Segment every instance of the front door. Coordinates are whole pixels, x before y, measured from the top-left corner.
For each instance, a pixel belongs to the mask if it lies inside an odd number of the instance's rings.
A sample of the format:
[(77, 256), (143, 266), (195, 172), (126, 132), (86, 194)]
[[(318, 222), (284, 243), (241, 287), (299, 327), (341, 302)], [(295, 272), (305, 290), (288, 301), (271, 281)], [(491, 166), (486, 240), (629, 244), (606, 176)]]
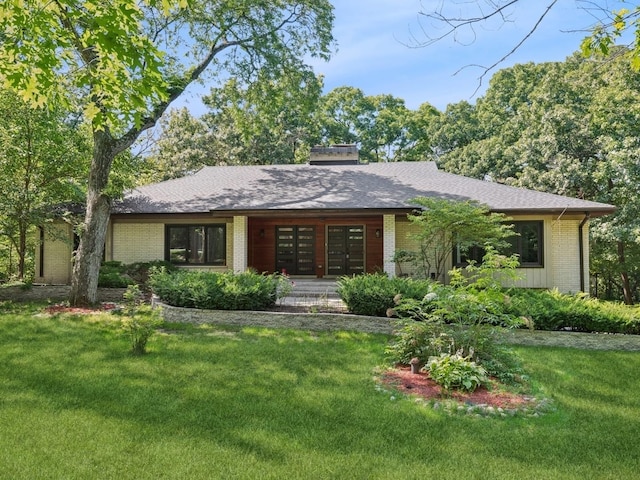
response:
[(276, 268), (278, 272), (283, 272), (290, 275), (315, 275), (315, 226), (276, 226)]
[(365, 258), (364, 251), (364, 226), (327, 226), (327, 274), (332, 276), (360, 274), (365, 272), (364, 263)]

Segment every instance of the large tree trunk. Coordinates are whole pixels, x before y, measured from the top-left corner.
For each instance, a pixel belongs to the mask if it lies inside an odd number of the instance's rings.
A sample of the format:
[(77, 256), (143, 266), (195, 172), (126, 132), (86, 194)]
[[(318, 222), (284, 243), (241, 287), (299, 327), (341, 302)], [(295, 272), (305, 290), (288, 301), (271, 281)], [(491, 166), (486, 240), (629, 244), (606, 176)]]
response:
[(623, 297), (625, 305), (633, 305), (633, 297), (630, 285), (628, 273), (626, 267), (625, 251), (625, 247), (624, 242), (618, 241), (617, 245), (618, 249), (618, 259), (621, 266), (621, 270), (620, 275), (622, 283)]
[(107, 129), (93, 132), (94, 141), (93, 156), (89, 176), (85, 220), (80, 232), (80, 240), (73, 267), (72, 282), (69, 302), (73, 306), (87, 306), (97, 303), (98, 274), (102, 259), (111, 207), (111, 199), (103, 193), (108, 183), (109, 174), (116, 152), (114, 148), (115, 142)]

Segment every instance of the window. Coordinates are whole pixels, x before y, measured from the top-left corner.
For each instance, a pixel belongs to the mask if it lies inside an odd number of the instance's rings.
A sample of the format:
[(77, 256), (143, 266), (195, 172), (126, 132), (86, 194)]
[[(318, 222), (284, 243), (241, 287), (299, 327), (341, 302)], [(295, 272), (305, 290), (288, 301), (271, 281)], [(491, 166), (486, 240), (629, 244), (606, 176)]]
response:
[[(501, 252), (507, 255), (518, 254), (521, 268), (543, 267), (543, 221), (515, 221), (513, 231), (517, 234), (507, 239), (509, 245), (505, 250)], [(486, 252), (481, 246), (474, 246), (470, 247), (466, 250), (461, 249), (460, 246), (455, 246), (453, 253), (453, 265), (457, 267), (464, 267), (472, 260), (480, 264)]]
[(176, 264), (211, 265), (226, 265), (226, 227), (223, 223), (213, 225), (166, 225), (165, 244), (165, 259)]
[(476, 265), (482, 263), (483, 258), (486, 252), (481, 246), (474, 245), (464, 250), (458, 245), (454, 246), (453, 259), (453, 265), (456, 267), (463, 267), (469, 264), (470, 261), (474, 261)]
[(508, 255), (515, 254), (519, 255), (520, 267), (541, 267), (544, 265), (543, 260), (543, 221), (515, 221), (513, 231), (519, 235), (513, 236), (508, 239), (510, 246), (504, 253)]

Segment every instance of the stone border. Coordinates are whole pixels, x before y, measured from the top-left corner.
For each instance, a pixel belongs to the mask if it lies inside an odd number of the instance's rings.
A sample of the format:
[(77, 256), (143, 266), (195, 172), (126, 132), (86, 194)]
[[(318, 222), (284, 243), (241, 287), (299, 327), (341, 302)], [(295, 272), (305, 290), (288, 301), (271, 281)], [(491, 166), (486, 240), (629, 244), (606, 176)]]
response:
[[(207, 310), (169, 306), (160, 302), (155, 297), (151, 304), (162, 307), (162, 316), (168, 322), (180, 323), (225, 325), (248, 327), (255, 326), (269, 328), (286, 328), (319, 331), (356, 331), (368, 333), (393, 334), (396, 319), (339, 313), (296, 313), (261, 311), (245, 311)], [(615, 350), (640, 351), (640, 335), (589, 334), (589, 333), (516, 330), (507, 333), (506, 338), (508, 344), (515, 345), (550, 346), (568, 347), (589, 350)]]
[(256, 326), (270, 328), (286, 328), (319, 331), (357, 331), (367, 333), (391, 334), (393, 330), (393, 321), (385, 318), (343, 314), (319, 313), (311, 314), (259, 311), (210, 310), (176, 307), (161, 303), (154, 299), (153, 305), (161, 307), (164, 320), (171, 323), (212, 324), (234, 326)]

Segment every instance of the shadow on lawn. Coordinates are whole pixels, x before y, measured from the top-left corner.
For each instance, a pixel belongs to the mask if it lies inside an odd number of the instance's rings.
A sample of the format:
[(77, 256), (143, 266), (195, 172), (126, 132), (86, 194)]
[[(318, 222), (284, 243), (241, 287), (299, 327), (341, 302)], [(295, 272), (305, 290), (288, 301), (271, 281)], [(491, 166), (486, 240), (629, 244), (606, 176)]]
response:
[[(334, 454), (357, 452), (369, 455), (389, 442), (398, 445), (398, 449), (380, 451), (380, 455), (400, 458), (414, 448), (407, 440), (406, 422), (414, 428), (434, 428), (445, 419), (412, 409), (398, 408), (384, 396), (375, 394), (371, 371), (379, 361), (387, 337), (364, 334), (316, 333), (281, 331), (275, 334), (265, 330), (229, 331), (219, 336), (213, 328), (198, 334), (166, 334), (155, 337), (150, 344), (150, 355), (135, 358), (127, 354), (129, 343), (112, 326), (88, 325), (80, 320), (42, 320), (37, 332), (27, 332), (1, 341), (3, 351), (15, 351), (12, 355), (2, 354), (3, 374), (15, 388), (31, 392), (43, 400), (40, 407), (68, 411), (78, 409), (91, 411), (102, 417), (125, 421), (134, 437), (157, 441), (179, 437), (203, 439), (272, 461), (290, 461), (292, 448)], [(435, 445), (417, 455), (427, 460), (441, 448)]]

